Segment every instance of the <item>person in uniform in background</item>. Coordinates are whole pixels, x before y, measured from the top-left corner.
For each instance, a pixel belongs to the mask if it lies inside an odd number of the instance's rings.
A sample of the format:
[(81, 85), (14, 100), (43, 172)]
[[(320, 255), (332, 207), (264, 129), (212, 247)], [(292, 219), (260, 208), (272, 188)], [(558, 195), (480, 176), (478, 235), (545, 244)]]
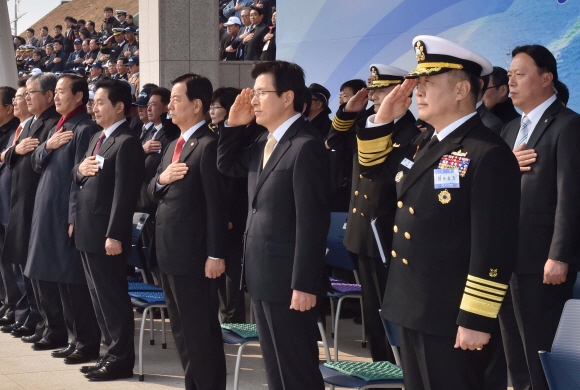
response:
[(328, 115), (332, 112), (328, 106), (331, 93), (323, 86), (313, 82), (308, 88), (312, 98), (312, 102), (307, 118), (318, 131), (323, 139), (327, 135), (330, 130), (332, 122)]
[(373, 139), (388, 137), (392, 132), (394, 119), (402, 114), (411, 104), (410, 94), (415, 87), (419, 117), (434, 127), (435, 131), (423, 131), (405, 150), (395, 178), (397, 185), (397, 204), (389, 276), (382, 308), (382, 316), (401, 326), (401, 345), (405, 387), (412, 389), (485, 389), (485, 371), (494, 353), (493, 343), (500, 340), (492, 335), (499, 331), (497, 316), (507, 289), (517, 251), (517, 241), (520, 189), (518, 164), (510, 149), (502, 139), (483, 125), (476, 109), (481, 76), (492, 72), (492, 66), (485, 58), (448, 40), (432, 36), (417, 36), (412, 42), (418, 64), (416, 69), (408, 74), (403, 85), (395, 88), (383, 102), (374, 118), (369, 118), (366, 132), (375, 132)]

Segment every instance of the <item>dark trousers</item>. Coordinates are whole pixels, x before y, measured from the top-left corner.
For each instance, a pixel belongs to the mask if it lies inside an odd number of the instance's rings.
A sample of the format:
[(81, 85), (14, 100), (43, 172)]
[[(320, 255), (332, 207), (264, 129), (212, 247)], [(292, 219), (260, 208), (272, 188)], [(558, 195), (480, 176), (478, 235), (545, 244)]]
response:
[(133, 368), (135, 360), (134, 333), (135, 328), (133, 311), (128, 292), (128, 285), (126, 277), (127, 254), (125, 250), (120, 255), (112, 256), (81, 252), (81, 257), (94, 310), (100, 330), (104, 335), (105, 340), (110, 340), (107, 353), (127, 367)]
[(86, 284), (75, 284), (59, 283), (58, 286), (62, 303), (65, 322), (68, 332), (72, 337), (71, 344), (75, 345), (76, 349), (91, 354), (98, 353), (100, 349), (101, 333), (97, 321), (90, 294)]
[(4, 292), (2, 300), (5, 309), (4, 316), (14, 319), (19, 322), (24, 322), (28, 316), (30, 309), (28, 305), (27, 299), (20, 289), (19, 284), (24, 283), (22, 274), (19, 266), (11, 263), (6, 263), (0, 262), (0, 270), (1, 270)]
[(184, 275), (167, 275), (161, 272), (161, 278), (169, 315), (173, 335), (185, 375), (185, 389), (190, 390), (226, 390), (226, 368), (222, 334), (217, 315), (217, 288), (215, 280)]
[(17, 273), (22, 276), (18, 281), (18, 286), (21, 292), (22, 297), (16, 305), (23, 311), (22, 316), (27, 315), (25, 323), (29, 328), (36, 328), (36, 334), (42, 334), (44, 331), (44, 320), (40, 312), (39, 306), (34, 291), (32, 280), (23, 275), (24, 267), (25, 266), (15, 265), (18, 269)]
[(246, 323), (245, 302), (244, 292), (240, 287), (240, 281), (242, 273), (242, 267), (241, 263), (242, 253), (242, 248), (234, 248), (229, 251), (229, 256), (225, 259), (226, 267), (226, 271), (218, 280), (218, 289), (221, 321), (224, 323)]
[(388, 269), (384, 264), (380, 258), (369, 257), (362, 255), (357, 255), (358, 270), (360, 279), (363, 304), (363, 312), (365, 323), (365, 330), (370, 347), (371, 356), (374, 361), (388, 361), (395, 363), (394, 355), (387, 339), (385, 331), (380, 317), (379, 310), (381, 307), (381, 301), (385, 291), (388, 274)]
[(531, 390), (531, 381), (528, 371), (525, 351), (516, 318), (514, 308), (511, 287), (505, 297), (499, 312), (499, 317), (507, 367), (510, 376), (512, 387), (516, 390)]
[(543, 284), (543, 274), (522, 275), (514, 274), (510, 283), (514, 304), (515, 314), (526, 354), (527, 366), (533, 390), (549, 390), (548, 386), (539, 357), (538, 350), (550, 351), (561, 316), (565, 302), (572, 298), (573, 289), (577, 276), (576, 271), (567, 274), (566, 282), (559, 285), (551, 285)]
[(39, 310), (45, 326), (43, 339), (57, 343), (65, 343), (68, 339), (68, 334), (64, 319), (62, 304), (58, 287), (58, 283), (33, 279), (31, 279), (32, 285)]
[(488, 344), (480, 351), (463, 350), (459, 348), (454, 348), (455, 337), (447, 337), (427, 334), (402, 327), (401, 332), (401, 357), (404, 376), (404, 384), (406, 389), (413, 390), (481, 390), (485, 389), (484, 373), (492, 354), (492, 350)]
[(319, 354), (317, 342), (318, 331), (317, 324), (318, 310), (313, 309), (303, 312), (289, 309), (290, 302), (276, 303), (252, 300), (252, 306), (254, 311), (269, 389), (274, 390), (317, 390), (326, 388), (319, 370)]

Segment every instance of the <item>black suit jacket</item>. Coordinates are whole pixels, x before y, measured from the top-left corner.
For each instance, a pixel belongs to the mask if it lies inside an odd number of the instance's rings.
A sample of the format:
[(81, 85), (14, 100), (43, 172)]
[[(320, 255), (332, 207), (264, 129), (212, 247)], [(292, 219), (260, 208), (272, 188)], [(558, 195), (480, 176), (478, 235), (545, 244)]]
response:
[(504, 124), (498, 117), (489, 111), (483, 103), (477, 108), (477, 112), (481, 119), (484, 125), (494, 132), (499, 135), (500, 134)]
[[(380, 253), (371, 226), (371, 220), (379, 216), (385, 216), (382, 220), (389, 232), (391, 230), (395, 215), (397, 197), (394, 178), (400, 161), (400, 154), (421, 131), (415, 126), (415, 116), (408, 110), (405, 115), (394, 124), (390, 144), (393, 148), (384, 162), (381, 158), (385, 156), (385, 151), (388, 144), (384, 144), (385, 138), (376, 136), (372, 128), (366, 129), (366, 118), (356, 123), (357, 137), (361, 143), (359, 150), (360, 158), (355, 159), (357, 176), (353, 178), (353, 187), (351, 191), (349, 213), (344, 240), (345, 247), (353, 253), (371, 257), (380, 258)], [(390, 251), (391, 237), (386, 237), (381, 244)], [(383, 151), (381, 145), (386, 145)], [(365, 162), (361, 165), (361, 159)]]
[[(162, 160), (164, 151), (171, 142), (179, 137), (180, 131), (178, 127), (169, 119), (164, 119), (162, 122), (162, 128), (155, 134), (154, 138), (162, 144), (161, 149), (159, 153), (153, 153), (145, 155), (145, 172), (141, 190), (137, 206), (137, 211), (148, 212), (146, 213), (154, 214), (157, 206), (157, 202), (153, 202), (148, 191), (148, 188), (152, 178), (156, 176), (157, 170)], [(143, 140), (140, 141), (143, 145), (147, 142), (145, 140), (149, 138), (154, 126), (151, 126)], [(167, 118), (165, 113), (161, 116)]]
[(255, 26), (251, 31), (254, 33), (254, 37), (249, 41), (243, 45), (243, 61), (259, 61), (262, 53), (262, 49), (264, 44), (263, 39), (265, 35), (269, 32), (269, 28), (262, 22)]
[[(41, 175), (34, 171), (31, 160), (32, 152), (25, 155), (16, 154), (14, 145), (7, 150), (5, 157), (7, 168), (12, 169), (12, 182), (9, 223), (6, 233), (6, 239), (1, 261), (7, 261), (17, 264), (26, 265), (32, 218), (37, 186)], [(30, 121), (23, 130), (16, 145), (26, 137), (37, 138), (41, 144), (47, 139), (49, 132), (56, 124), (61, 116), (56, 111), (55, 107), (51, 106), (40, 115), (34, 123)]]
[(184, 145), (179, 162), (185, 162), (189, 169), (184, 178), (158, 189), (156, 185), (160, 176), (171, 162), (177, 141), (173, 141), (164, 151), (162, 163), (158, 166), (157, 174), (150, 182), (149, 190), (152, 200), (159, 203), (156, 216), (156, 230), (155, 234), (158, 264), (163, 273), (171, 275), (188, 275), (205, 278), (205, 263), (208, 256), (222, 259), (226, 257), (228, 228), (226, 178), (218, 172), (216, 164), (217, 152), (217, 136), (204, 124), (194, 132)]
[(4, 151), (7, 148), (10, 137), (16, 130), (20, 124), (20, 120), (15, 117), (0, 127), (0, 151)]
[(221, 129), (218, 153), (218, 167), (221, 172), (231, 177), (248, 177), (249, 212), (245, 236), (244, 266), (248, 291), (253, 298), (261, 301), (290, 303), (293, 289), (316, 295), (322, 286), (322, 272), (325, 261), (326, 239), (330, 222), (329, 203), (330, 171), (328, 154), (311, 124), (299, 117), (289, 128), (277, 144), (263, 170), (262, 165), (263, 153), (268, 134), (262, 134), (258, 140), (249, 147), (243, 148), (243, 127), (233, 128), (225, 127)]
[[(86, 177), (77, 174), (79, 165), (82, 161), (73, 168), (71, 173), (73, 180), (79, 187), (77, 198), (74, 235), (75, 245), (79, 251), (102, 255), (106, 254), (105, 245), (106, 237), (122, 242), (123, 251), (129, 251), (131, 247), (132, 227), (133, 214), (135, 210), (144, 172), (143, 158), (143, 150), (139, 141), (133, 134), (127, 123), (123, 122), (103, 143), (98, 154), (104, 158), (103, 168), (94, 176)], [(84, 158), (91, 156), (101, 133), (97, 132), (92, 138)]]
[[(425, 148), (433, 132), (422, 133), (407, 149), (406, 158), (415, 162), (410, 169), (400, 164), (401, 179), (397, 184), (397, 210), (395, 218), (391, 260), (382, 313), (388, 319), (407, 328), (425, 333), (455, 338), (458, 326), (490, 333), (497, 325), (497, 315), (507, 289), (517, 251), (517, 239), (520, 193), (518, 164), (511, 150), (500, 137), (483, 125), (479, 116), (475, 115), (430, 149)], [(442, 156), (460, 152), (470, 160), (464, 177), (459, 178), (460, 188), (434, 188), (434, 177)]]
[[(576, 270), (580, 254), (580, 205), (577, 200), (580, 189), (580, 162), (577, 157), (580, 146), (580, 115), (563, 106), (557, 99), (544, 113), (529, 138), (526, 149), (534, 149), (538, 156), (536, 162), (530, 165), (532, 171), (521, 173), (520, 233), (518, 253), (515, 272), (523, 274), (542, 274), (544, 265), (548, 258), (568, 263)], [(504, 127), (502, 136), (512, 150), (520, 127), (520, 119), (515, 119)]]

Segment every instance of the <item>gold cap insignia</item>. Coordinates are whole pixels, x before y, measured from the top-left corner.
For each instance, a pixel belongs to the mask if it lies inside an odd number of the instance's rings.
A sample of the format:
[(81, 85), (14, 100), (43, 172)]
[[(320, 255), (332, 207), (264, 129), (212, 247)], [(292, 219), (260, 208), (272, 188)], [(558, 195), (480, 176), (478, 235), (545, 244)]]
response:
[(399, 171), (401, 172), (398, 172), (395, 178), (396, 183), (397, 182), (400, 182), (402, 179), (404, 174), (403, 171)]
[(378, 70), (375, 66), (371, 67), (371, 74), (369, 80), (369, 84), (370, 86), (373, 82), (378, 80), (379, 78)]
[(392, 147), (395, 148), (401, 147), (400, 146), (400, 144), (396, 143), (393, 143)]
[(451, 194), (446, 190), (442, 190), (438, 196), (440, 203), (444, 204), (448, 204), (451, 200)]
[(497, 277), (498, 273), (498, 269), (490, 269), (489, 276), (492, 277)]
[(468, 153), (469, 152), (462, 152), (461, 148), (459, 151), (455, 151), (450, 154), (452, 155), (462, 157), (466, 157)]
[(419, 62), (424, 61), (426, 57), (425, 48), (425, 44), (420, 40), (419, 40), (415, 43), (414, 47), (416, 56), (416, 60)]

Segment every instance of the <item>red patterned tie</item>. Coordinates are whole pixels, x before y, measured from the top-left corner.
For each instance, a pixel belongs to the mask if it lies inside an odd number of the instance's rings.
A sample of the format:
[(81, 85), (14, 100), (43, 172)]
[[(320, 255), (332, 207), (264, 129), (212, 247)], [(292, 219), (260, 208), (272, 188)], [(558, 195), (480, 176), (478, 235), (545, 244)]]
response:
[(172, 159), (172, 163), (179, 161), (180, 155), (182, 151), (183, 147), (185, 143), (185, 139), (183, 137), (179, 137), (178, 141), (177, 141), (175, 149), (173, 155)]
[(12, 146), (14, 146), (16, 143), (20, 135), (23, 128), (22, 129), (22, 125), (19, 125), (15, 133), (15, 134)]
[(92, 156), (96, 156), (98, 153), (101, 147), (103, 142), (106, 137), (105, 132), (103, 131), (100, 136), (95, 146)]

